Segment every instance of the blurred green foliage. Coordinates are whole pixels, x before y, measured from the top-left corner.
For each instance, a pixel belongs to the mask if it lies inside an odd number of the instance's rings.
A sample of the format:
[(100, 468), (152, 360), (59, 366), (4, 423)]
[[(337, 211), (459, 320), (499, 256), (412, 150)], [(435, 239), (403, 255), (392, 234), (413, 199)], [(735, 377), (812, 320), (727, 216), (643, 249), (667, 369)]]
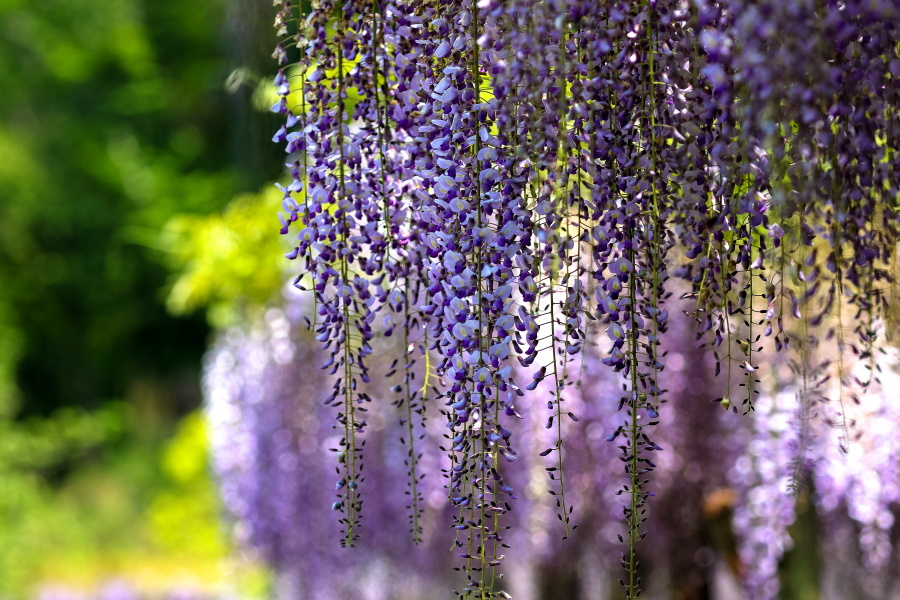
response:
[(207, 307), (210, 321), (219, 328), (235, 322), (244, 311), (263, 306), (281, 291), (285, 281), (286, 242), (278, 237), (276, 215), (282, 195), (273, 185), (256, 194), (244, 194), (235, 198), (223, 212), (209, 215), (178, 215), (170, 220), (165, 230), (171, 264), (177, 275), (169, 292), (167, 303), (172, 313), (183, 314)]
[(0, 422), (0, 537), (0, 598), (19, 594), (39, 575), (48, 555), (55, 555), (60, 549), (85, 546), (85, 537), (91, 535), (71, 505), (59, 502), (52, 489), (51, 482), (76, 461), (105, 442), (110, 442), (121, 436), (125, 422), (125, 409), (121, 403), (111, 403), (100, 410), (89, 412), (77, 409), (62, 410), (52, 418), (30, 419), (22, 423)]
[[(230, 549), (220, 523), (219, 506), (209, 472), (205, 427), (198, 411), (185, 416), (173, 437), (135, 440), (127, 434), (141, 418), (128, 404), (114, 403), (98, 411), (66, 410), (53, 417), (31, 420), (32, 427), (12, 427), (3, 432), (16, 440), (0, 446), (0, 513), (4, 517), (0, 531), (0, 598), (26, 598), (36, 583), (56, 583), (72, 589), (95, 590), (111, 578), (122, 579), (146, 593), (175, 582), (192, 589), (210, 589), (219, 585), (223, 577), (221, 566)], [(76, 467), (62, 479), (47, 475), (63, 465)]]
[[(275, 117), (250, 111), (268, 77), (261, 77), (270, 65), (271, 6), (249, 0), (211, 0), (199, 3), (140, 0), (0, 0), (0, 268), (0, 598), (26, 598), (35, 584), (49, 580), (90, 586), (108, 577), (166, 578), (180, 569), (187, 577), (216, 578), (228, 545), (219, 529), (218, 507), (209, 473), (203, 426), (198, 414), (200, 360), (211, 330), (203, 313), (188, 310), (224, 293), (214, 271), (222, 262), (190, 266), (196, 281), (207, 281), (207, 293), (198, 285), (173, 316), (166, 305), (174, 266), (183, 267), (183, 256), (213, 256), (254, 207), (220, 213), (234, 196), (278, 175), (279, 162), (266, 155)], [(256, 241), (242, 251), (260, 251), (277, 223), (268, 207)], [(193, 224), (206, 223), (208, 243), (182, 237), (195, 233)], [(256, 287), (279, 284), (242, 268)], [(244, 73), (236, 86), (228, 73)], [(176, 420), (184, 418), (170, 441)]]
[(148, 516), (153, 542), (170, 554), (185, 555), (217, 561), (226, 555), (228, 546), (220, 520), (215, 488), (209, 476), (209, 460), (206, 424), (201, 414), (194, 412), (185, 417), (181, 422), (176, 433), (167, 443), (162, 453), (161, 467), (166, 483), (153, 499), (148, 510)]
[(159, 231), (174, 212), (208, 213), (223, 206), (239, 185), (230, 164), (228, 99), (223, 85), (228, 69), (222, 50), (225, 0), (198, 3), (144, 2), (137, 0), (48, 0), (40, 3), (0, 0), (0, 77), (5, 85), (0, 101), (0, 256), (0, 327), (5, 341), (0, 350), (0, 390), (5, 392), (0, 404), (19, 404), (19, 414), (49, 414), (57, 407), (73, 405), (97, 407), (107, 398), (127, 395), (130, 381), (142, 374), (165, 378), (197, 363), (208, 332), (201, 318), (174, 319), (166, 313), (159, 291), (168, 273), (155, 246)]

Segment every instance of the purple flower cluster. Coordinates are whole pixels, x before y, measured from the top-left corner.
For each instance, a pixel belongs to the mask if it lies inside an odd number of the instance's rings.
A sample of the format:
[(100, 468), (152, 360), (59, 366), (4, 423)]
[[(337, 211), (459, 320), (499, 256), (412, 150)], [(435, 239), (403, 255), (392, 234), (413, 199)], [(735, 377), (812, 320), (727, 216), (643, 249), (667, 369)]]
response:
[[(649, 436), (664, 401), (662, 342), (669, 324), (670, 273), (688, 281), (699, 336), (726, 377), (720, 403), (751, 410), (759, 382), (760, 337), (773, 336), (774, 347), (798, 350), (800, 430), (819, 412), (821, 377), (836, 370), (839, 406), (826, 412), (841, 423), (843, 447), (854, 441), (843, 400), (858, 397), (870, 380), (850, 377), (850, 360), (874, 361), (877, 319), (892, 323), (889, 299), (896, 269), (898, 172), (898, 9), (890, 0), (723, 0), (622, 2), (485, 0), (315, 2), (307, 15), (289, 1), (276, 0), (280, 33), (277, 111), (287, 118), (274, 140), (286, 144), (290, 181), (283, 185), (282, 233), (294, 232), (297, 242), (289, 256), (305, 263), (294, 284), (315, 294), (313, 329), (324, 350), (333, 393), (326, 399), (340, 425), (338, 490), (344, 545), (354, 544), (362, 506), (362, 452), (371, 400), (369, 363), (378, 336), (403, 335), (390, 376), (402, 371), (396, 390), (405, 409), (410, 517), (414, 539), (420, 534), (419, 451), (415, 448), (427, 404), (440, 403), (447, 426), (447, 494), (456, 511), (457, 551), (468, 578), (463, 595), (495, 597), (512, 490), (506, 465), (518, 457), (511, 440), (524, 393), (549, 387), (547, 428), (556, 434), (542, 454), (550, 457), (558, 514), (567, 536), (572, 530), (562, 466), (562, 417), (579, 417), (563, 403), (577, 378), (577, 360), (596, 339), (605, 347), (601, 362), (624, 378), (612, 433), (625, 468), (625, 588), (630, 599), (638, 595), (636, 543), (643, 537), (648, 483), (658, 446)], [(842, 359), (835, 364), (813, 361), (819, 326)], [(801, 431), (794, 464), (805, 464), (811, 438)], [(844, 318), (855, 322), (855, 341), (845, 340)]]
[[(314, 366), (328, 357), (302, 323), (310, 305), (294, 301), (282, 309), (270, 309), (242, 326), (223, 331), (208, 356), (204, 380), (207, 418), (210, 424), (213, 464), (224, 505), (232, 520), (234, 536), (241, 547), (274, 569), (273, 594), (281, 599), (381, 598), (368, 588), (397, 597), (424, 597), (435, 581), (450, 585), (441, 563), (428, 557), (445, 557), (448, 543), (436, 535), (415, 549), (413, 539), (402, 534), (407, 522), (402, 506), (410, 501), (404, 486), (407, 456), (396, 442), (395, 424), (400, 413), (386, 402), (367, 413), (366, 448), (377, 476), (372, 482), (367, 518), (379, 523), (360, 542), (359, 552), (344, 551), (334, 540), (341, 537), (341, 524), (320, 515), (330, 506), (338, 510), (348, 484), (340, 467), (335, 482), (335, 454), (342, 454), (342, 427), (334, 427), (332, 410), (320, 400), (329, 378)], [(422, 494), (421, 524), (433, 528), (448, 516), (445, 496), (434, 482)], [(434, 453), (419, 458), (426, 468), (438, 469)], [(441, 438), (439, 430), (428, 434), (435, 447)], [(379, 389), (379, 395), (389, 395), (387, 389)]]
[(778, 570), (780, 560), (792, 542), (787, 530), (795, 519), (795, 497), (789, 492), (798, 443), (797, 406), (795, 395), (789, 391), (773, 391), (760, 396), (755, 410), (750, 416), (744, 442), (744, 453), (736, 460), (729, 476), (738, 498), (732, 523), (738, 536), (738, 552), (745, 569), (743, 584), (748, 598), (768, 600), (777, 598), (779, 590)]
[[(900, 383), (898, 351), (892, 348), (876, 360), (880, 381), (869, 387), (861, 405), (851, 413), (865, 435), (843, 451), (833, 443), (833, 434), (827, 426), (822, 426), (812, 458), (814, 465), (812, 475), (818, 509), (826, 519), (839, 520), (846, 514), (858, 529), (857, 544), (861, 552), (861, 565), (870, 575), (863, 584), (865, 591), (873, 597), (886, 596), (893, 583), (891, 577), (896, 573), (895, 524), (900, 504), (900, 464), (897, 460), (900, 444), (896, 431), (900, 416), (900, 408), (892, 396)], [(857, 371), (863, 371), (864, 365), (857, 365)]]
[[(303, 325), (308, 304), (294, 300), (242, 326), (223, 332), (209, 355), (204, 383), (216, 475), (239, 543), (274, 567), (276, 598), (314, 600), (352, 597), (409, 599), (433, 596), (435, 586), (451, 586), (445, 565), (452, 556), (440, 524), (458, 522), (459, 507), (450, 506), (435, 474), (453, 466), (435, 450), (446, 443), (446, 425), (436, 418), (415, 429), (420, 449), (420, 526), (425, 533), (414, 539), (402, 534), (406, 524), (408, 448), (397, 441), (395, 423), (406, 418), (405, 407), (374, 401), (366, 415), (367, 487), (364, 534), (353, 552), (338, 547), (339, 523), (322, 517), (343, 485), (331, 485), (341, 433), (320, 397), (328, 375), (310, 366), (329, 357)], [(801, 430), (797, 382), (767, 382), (753, 412), (743, 418), (710, 406), (709, 394), (718, 387), (708, 350), (692, 344), (692, 322), (682, 314), (674, 318), (662, 349), (668, 362), (658, 381), (667, 392), (653, 440), (645, 452), (656, 468), (648, 488), (656, 495), (649, 529), (654, 544), (641, 551), (650, 596), (662, 595), (666, 589), (702, 590), (715, 577), (742, 583), (748, 599), (777, 597), (781, 562), (793, 543), (788, 535), (798, 497), (790, 493)], [(622, 534), (621, 474), (625, 431), (616, 408), (628, 376), (603, 364), (605, 350), (590, 344), (577, 367), (581, 382), (556, 393), (549, 377), (519, 404), (525, 415), (538, 413), (556, 399), (580, 419), (565, 426), (566, 500), (577, 508), (579, 527), (566, 541), (558, 522), (559, 475), (556, 458), (545, 453), (559, 442), (559, 433), (542, 419), (524, 419), (517, 428), (517, 468), (506, 479), (519, 498), (515, 510), (506, 515), (504, 541), (511, 580), (503, 579), (503, 589), (520, 600), (554, 596), (567, 583), (596, 595), (615, 579), (614, 567)], [(824, 562), (842, 573), (840, 578), (823, 568), (823, 589), (850, 582), (867, 590), (870, 597), (884, 597), (897, 582), (891, 532), (898, 514), (900, 477), (895, 459), (900, 416), (887, 390), (897, 387), (895, 350), (879, 360), (881, 383), (869, 387), (864, 405), (850, 414), (868, 434), (842, 454), (835, 438), (841, 434), (823, 420), (809, 420), (806, 474), (811, 486), (810, 499), (820, 517)], [(399, 339), (376, 341), (376, 354), (386, 356)], [(386, 384), (377, 384), (372, 398), (391, 398)], [(527, 378), (531, 369), (516, 365), (511, 376)], [(373, 361), (373, 369), (387, 368), (383, 358)], [(734, 539), (721, 530), (733, 527)], [(787, 376), (787, 368), (769, 370)], [(826, 597), (848, 597), (838, 591)], [(414, 381), (423, 375), (419, 364)]]

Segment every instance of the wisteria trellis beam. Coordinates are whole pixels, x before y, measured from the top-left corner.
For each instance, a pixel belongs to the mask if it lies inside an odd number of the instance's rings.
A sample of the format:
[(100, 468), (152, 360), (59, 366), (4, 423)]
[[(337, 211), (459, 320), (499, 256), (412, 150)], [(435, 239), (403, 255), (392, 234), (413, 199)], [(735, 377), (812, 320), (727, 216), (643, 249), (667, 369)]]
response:
[[(762, 334), (796, 353), (801, 423), (821, 412), (841, 426), (840, 445), (849, 445), (854, 434), (843, 405), (864, 387), (842, 360), (871, 360), (878, 328), (893, 328), (898, 221), (898, 7), (890, 0), (645, 0), (633, 2), (582, 0), (321, 0), (308, 5), (279, 0), (278, 102), (272, 109), (288, 119), (274, 140), (286, 143), (291, 182), (284, 186), (283, 234), (295, 230), (298, 243), (289, 256), (305, 263), (295, 285), (312, 289), (317, 302), (313, 326), (330, 357), (324, 366), (335, 377), (330, 402), (342, 427), (338, 508), (343, 513), (344, 545), (354, 543), (360, 514), (368, 355), (374, 336), (401, 329), (407, 341), (400, 362), (410, 444), (415, 442), (413, 418), (439, 403), (448, 425), (448, 498), (458, 509), (456, 546), (468, 579), (460, 594), (484, 598), (502, 596), (497, 568), (503, 557), (503, 518), (515, 493), (504, 481), (505, 463), (515, 461), (510, 422), (520, 417), (519, 397), (550, 379), (547, 428), (557, 427), (557, 443), (545, 452), (565, 536), (573, 529), (563, 473), (563, 390), (577, 379), (577, 358), (599, 329), (609, 337), (607, 364), (627, 377), (620, 401), (621, 424), (607, 439), (620, 445), (626, 478), (622, 487), (627, 598), (640, 594), (635, 543), (642, 537), (654, 445), (649, 436), (666, 396), (657, 381), (665, 361), (658, 349), (672, 309), (670, 273), (689, 281), (690, 313), (696, 317), (700, 341), (712, 346), (724, 379), (719, 403), (752, 411)], [(834, 407), (821, 403), (814, 388), (829, 366), (815, 363), (808, 327), (836, 321), (827, 339), (842, 358), (833, 366), (841, 385)], [(410, 449), (413, 536), (418, 536), (415, 451)], [(410, 385), (419, 355), (428, 359), (423, 386)], [(535, 370), (531, 381), (516, 381), (512, 361)], [(854, 339), (843, 328), (849, 306), (856, 307)], [(801, 430), (796, 477), (802, 477), (804, 443)], [(795, 331), (784, 320), (791, 316), (803, 325)]]

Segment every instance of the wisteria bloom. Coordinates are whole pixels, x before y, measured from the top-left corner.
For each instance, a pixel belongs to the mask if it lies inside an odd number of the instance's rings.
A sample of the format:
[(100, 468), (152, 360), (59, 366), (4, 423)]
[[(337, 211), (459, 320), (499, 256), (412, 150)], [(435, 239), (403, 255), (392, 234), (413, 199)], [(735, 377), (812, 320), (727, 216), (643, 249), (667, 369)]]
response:
[[(711, 404), (746, 415), (750, 463), (731, 471), (741, 491), (737, 511), (744, 530), (755, 522), (787, 527), (791, 518), (787, 499), (762, 508), (749, 500), (750, 489), (781, 487), (784, 456), (791, 453), (789, 481), (796, 491), (814, 462), (817, 421), (838, 427), (837, 446), (848, 452), (859, 436), (861, 422), (850, 415), (873, 385), (875, 355), (895, 326), (898, 166), (899, 7), (889, 0), (648, 0), (637, 2), (463, 0), (300, 3), (279, 0), (275, 111), (286, 119), (274, 139), (285, 146), (287, 158), (280, 231), (294, 240), (288, 257), (300, 263), (294, 284), (310, 296), (309, 325), (324, 357), (321, 386), (336, 429), (335, 509), (343, 546), (356, 546), (363, 527), (367, 459), (376, 404), (393, 403), (405, 410), (407, 516), (415, 542), (422, 532), (426, 499), (420, 487), (423, 417), (444, 422), (445, 488), (463, 596), (486, 598), (508, 594), (501, 574), (519, 495), (514, 484), (530, 419), (537, 419), (554, 436), (540, 452), (547, 461), (562, 537), (571, 537), (575, 524), (566, 484), (564, 424), (581, 422), (570, 396), (595, 348), (616, 384), (614, 401), (588, 400), (582, 412), (604, 411), (623, 470), (611, 493), (619, 497), (624, 594), (635, 599), (641, 590), (637, 565), (653, 507), (653, 472), (678, 462), (661, 458), (666, 414), (681, 411), (665, 382), (672, 315), (687, 313), (718, 384), (708, 386)], [(771, 551), (754, 576), (738, 570), (751, 595), (774, 597), (776, 566), (788, 538), (776, 533), (739, 542), (745, 570), (765, 543)], [(788, 407), (763, 382), (782, 364), (797, 388)], [(866, 559), (882, 565), (886, 551), (875, 527), (867, 538)], [(375, 382), (382, 373), (399, 379), (385, 398)], [(380, 352), (393, 353), (383, 370), (373, 368)], [(853, 376), (855, 363), (868, 364), (868, 377)], [(546, 412), (534, 410), (535, 396), (547, 405)]]

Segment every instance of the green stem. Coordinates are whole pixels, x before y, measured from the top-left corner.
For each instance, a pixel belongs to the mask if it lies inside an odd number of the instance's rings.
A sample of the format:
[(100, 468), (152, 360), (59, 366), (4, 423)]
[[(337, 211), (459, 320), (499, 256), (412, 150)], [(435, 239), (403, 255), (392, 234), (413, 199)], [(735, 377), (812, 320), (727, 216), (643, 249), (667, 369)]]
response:
[[(344, 377), (345, 442), (346, 446), (347, 489), (346, 524), (344, 542), (345, 546), (352, 546), (355, 538), (354, 530), (357, 519), (357, 510), (358, 484), (356, 480), (355, 407), (353, 403), (351, 381), (353, 377), (351, 361), (350, 341), (349, 334), (343, 343)], [(337, 47), (338, 94), (337, 103), (338, 116), (337, 120), (339, 153), (339, 161), (338, 165), (340, 192), (339, 202), (345, 198), (345, 164), (343, 130), (344, 111), (343, 106), (344, 99), (343, 52), (342, 41), (345, 24), (343, 10), (340, 8), (338, 28), (336, 37), (338, 42)], [(350, 321), (349, 299), (345, 297), (342, 302), (343, 324), (345, 333), (349, 333)], [(347, 257), (341, 254), (341, 277), (344, 285), (349, 285), (349, 268)], [(349, 240), (348, 223), (345, 210), (341, 216), (345, 245)]]

